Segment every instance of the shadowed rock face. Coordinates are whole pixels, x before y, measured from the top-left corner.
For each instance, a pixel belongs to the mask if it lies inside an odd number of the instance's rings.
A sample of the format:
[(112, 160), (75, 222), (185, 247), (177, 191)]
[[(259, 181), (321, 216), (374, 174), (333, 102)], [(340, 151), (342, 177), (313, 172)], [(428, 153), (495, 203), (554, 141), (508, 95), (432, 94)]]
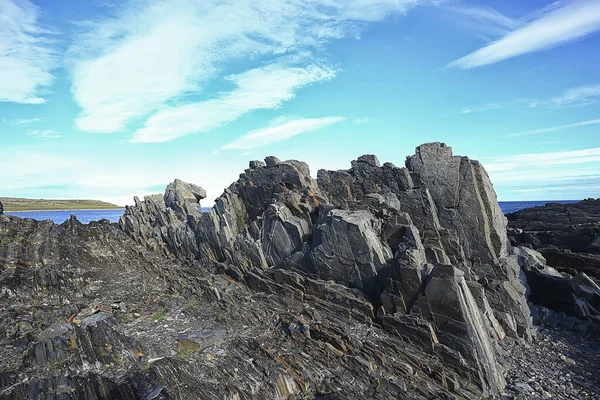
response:
[(537, 250), (545, 257), (549, 265), (571, 274), (583, 272), (600, 280), (600, 199), (588, 199), (578, 203), (566, 204), (550, 203), (544, 206), (525, 209), (507, 215), (510, 229), (509, 234), (514, 246), (525, 245)]
[(0, 337), (6, 354), (0, 358), (0, 395), (13, 399), (27, 398), (26, 393), (76, 393), (75, 399), (128, 398), (124, 393), (134, 393), (131, 398), (199, 398), (255, 399), (316, 398), (473, 398), (498, 395), (505, 387), (496, 352), (502, 338), (529, 339), (532, 331), (521, 271), (522, 254), (513, 253), (506, 236), (506, 225), (487, 174), (478, 162), (455, 156), (446, 144), (432, 143), (419, 146), (402, 169), (368, 154), (357, 158), (346, 171), (319, 171), (315, 180), (304, 162), (266, 157), (265, 162), (251, 161), (247, 170), (219, 196), (210, 212), (201, 212), (199, 201), (206, 197), (202, 188), (175, 179), (162, 195), (147, 196), (126, 210), (118, 225), (104, 222), (81, 226), (74, 218), (61, 226), (0, 215), (1, 294), (7, 305), (0, 308), (3, 325)]
[[(580, 331), (587, 332), (600, 330), (600, 288), (594, 280), (600, 278), (600, 199), (590, 199), (572, 204), (564, 204), (550, 203), (544, 206), (525, 209), (507, 215), (509, 222), (509, 236), (513, 246), (512, 252), (519, 257), (519, 262), (528, 279), (530, 291), (529, 300), (536, 305), (549, 308), (557, 313), (551, 317), (559, 324), (563, 321), (566, 327), (573, 326)], [(574, 316), (580, 320), (574, 322)]]

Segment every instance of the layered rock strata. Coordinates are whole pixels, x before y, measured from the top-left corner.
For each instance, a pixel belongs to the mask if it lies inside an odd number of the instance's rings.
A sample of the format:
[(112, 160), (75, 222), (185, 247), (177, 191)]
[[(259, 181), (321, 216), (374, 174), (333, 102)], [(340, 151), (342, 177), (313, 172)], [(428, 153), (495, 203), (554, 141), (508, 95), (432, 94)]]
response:
[[(352, 162), (352, 168), (344, 171), (319, 171), (314, 181), (306, 164), (295, 160), (281, 161), (274, 157), (250, 162), (249, 168), (218, 198), (210, 211), (202, 214), (188, 213), (180, 202), (167, 207), (166, 196), (150, 196), (128, 208), (120, 223), (124, 231), (145, 247), (188, 260), (198, 260), (204, 265), (261, 288), (260, 277), (272, 269), (291, 271), (310, 279), (335, 282), (366, 294), (374, 309), (374, 320), (412, 340), (424, 340), (431, 352), (461, 369), (488, 395), (502, 391), (503, 381), (493, 348), (495, 340), (508, 336), (527, 339), (531, 336), (531, 322), (517, 257), (511, 254), (506, 232), (506, 221), (498, 205), (493, 187), (482, 165), (465, 157), (453, 156), (450, 148), (440, 142), (418, 146), (415, 156), (407, 157), (406, 167), (400, 168), (388, 162), (382, 166), (375, 156), (365, 155)], [(437, 285), (447, 287), (448, 291), (431, 289)], [(188, 190), (183, 183), (180, 190)]]
[(600, 280), (600, 199), (588, 199), (578, 203), (570, 204), (550, 203), (544, 206), (525, 209), (507, 215), (509, 222), (509, 236), (514, 246), (527, 246), (540, 252), (545, 258), (550, 266), (573, 275), (581, 272)]

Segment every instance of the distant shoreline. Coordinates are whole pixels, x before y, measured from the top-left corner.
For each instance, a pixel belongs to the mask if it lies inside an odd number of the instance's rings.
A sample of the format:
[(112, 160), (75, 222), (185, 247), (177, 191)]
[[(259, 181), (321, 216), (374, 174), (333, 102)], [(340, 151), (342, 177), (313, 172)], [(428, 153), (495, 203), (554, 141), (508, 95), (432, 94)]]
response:
[(5, 209), (4, 212), (6, 213), (29, 212), (49, 212), (72, 211), (92, 211), (115, 210), (124, 210), (126, 207), (113, 207), (109, 208), (80, 208), (82, 209), (75, 208), (53, 209), (30, 209), (26, 210), (16, 209), (18, 210), (10, 209)]

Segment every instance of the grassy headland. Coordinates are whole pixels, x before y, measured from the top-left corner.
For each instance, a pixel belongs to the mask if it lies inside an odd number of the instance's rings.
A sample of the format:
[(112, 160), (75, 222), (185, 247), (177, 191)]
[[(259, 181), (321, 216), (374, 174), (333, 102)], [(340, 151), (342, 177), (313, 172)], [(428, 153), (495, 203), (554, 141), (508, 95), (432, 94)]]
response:
[(97, 200), (68, 200), (46, 199), (32, 199), (5, 197), (0, 197), (0, 202), (2, 202), (5, 211), (32, 211), (55, 210), (72, 210), (95, 209), (117, 209), (124, 208), (117, 205)]

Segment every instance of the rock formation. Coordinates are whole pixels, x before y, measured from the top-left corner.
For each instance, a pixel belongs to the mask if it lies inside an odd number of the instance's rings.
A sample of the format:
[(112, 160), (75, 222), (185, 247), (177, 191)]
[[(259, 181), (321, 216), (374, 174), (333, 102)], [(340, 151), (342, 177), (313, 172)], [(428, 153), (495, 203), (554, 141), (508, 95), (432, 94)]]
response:
[[(168, 206), (169, 188), (163, 198), (149, 197), (126, 210), (120, 225), (135, 240), (149, 248), (189, 260), (197, 260), (213, 269), (245, 281), (250, 287), (262, 289), (270, 285), (263, 282), (266, 270), (277, 269), (294, 272), (311, 279), (331, 281), (364, 292), (374, 307), (374, 318), (408, 337), (428, 335), (433, 352), (461, 367), (468, 366), (484, 393), (499, 393), (503, 385), (492, 344), (492, 340), (508, 336), (528, 339), (531, 335), (531, 323), (517, 258), (509, 253), (505, 219), (497, 203), (493, 187), (484, 169), (478, 162), (453, 155), (450, 148), (440, 142), (419, 146), (415, 155), (408, 158), (404, 169), (387, 162), (382, 167), (375, 156), (365, 155), (352, 162), (351, 169), (344, 171), (319, 171), (315, 182), (306, 163), (269, 157), (263, 162), (253, 161), (239, 180), (226, 189), (210, 211), (201, 215), (188, 212), (178, 203)], [(453, 297), (451, 310), (444, 307), (450, 292)], [(433, 290), (437, 286), (452, 287), (450, 291)]]
[(515, 246), (525, 245), (539, 251), (545, 258), (550, 266), (571, 274), (583, 272), (600, 280), (600, 199), (588, 199), (578, 203), (566, 204), (550, 203), (542, 207), (535, 207), (522, 210), (507, 215), (510, 229), (509, 234), (511, 240)]
[[(118, 225), (101, 222), (83, 225), (73, 219), (59, 226), (0, 215), (0, 294), (3, 298), (1, 344), (5, 352), (0, 365), (0, 398), (21, 399), (36, 393), (73, 393), (73, 398), (215, 398), (238, 399), (269, 398), (471, 398), (499, 396), (505, 389), (505, 367), (499, 354), (502, 345), (530, 340), (534, 333), (526, 297), (525, 272), (538, 256), (523, 249), (512, 249), (506, 234), (506, 224), (487, 173), (479, 162), (455, 155), (444, 143), (420, 145), (402, 169), (368, 154), (357, 158), (348, 170), (318, 171), (316, 181), (304, 162), (267, 157), (264, 162), (251, 161), (247, 170), (217, 198), (210, 212), (202, 212), (199, 203), (207, 196), (202, 188), (177, 180), (168, 185), (164, 194), (135, 198), (135, 205), (127, 208)], [(595, 308), (595, 295), (588, 295), (585, 277), (573, 282)]]
[(0, 215), (2, 215), (4, 211), (3, 205), (1, 201), (0, 203)]
[[(509, 236), (513, 246), (512, 252), (519, 257), (519, 262), (526, 275), (531, 293), (529, 299), (532, 303), (557, 312), (550, 315), (540, 315), (536, 312), (536, 319), (553, 320), (553, 325), (570, 326), (578, 330), (600, 330), (600, 288), (594, 280), (600, 277), (600, 200), (589, 199), (575, 204), (566, 204), (550, 203), (544, 206), (525, 209), (507, 215), (509, 222)], [(573, 317), (577, 317), (581, 321), (576, 321)]]

